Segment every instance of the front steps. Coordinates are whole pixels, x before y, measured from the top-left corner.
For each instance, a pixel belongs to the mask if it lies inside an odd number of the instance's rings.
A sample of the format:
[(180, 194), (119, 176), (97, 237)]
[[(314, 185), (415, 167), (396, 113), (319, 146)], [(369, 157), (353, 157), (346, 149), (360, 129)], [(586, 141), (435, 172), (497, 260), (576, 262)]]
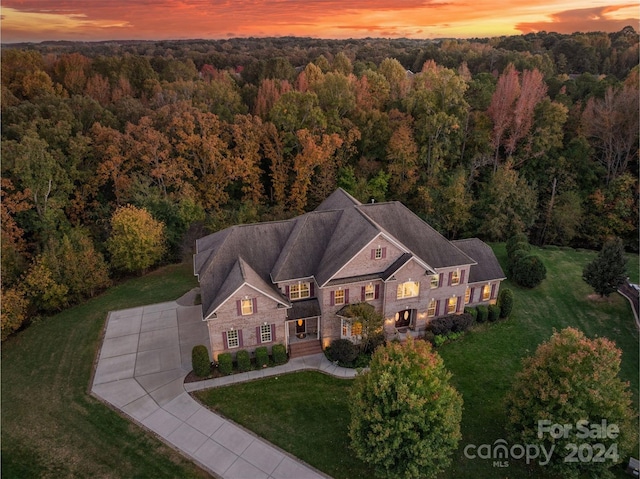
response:
[(320, 340), (311, 340), (309, 341), (299, 342), (290, 344), (289, 358), (292, 359), (299, 357), (322, 353), (322, 348)]

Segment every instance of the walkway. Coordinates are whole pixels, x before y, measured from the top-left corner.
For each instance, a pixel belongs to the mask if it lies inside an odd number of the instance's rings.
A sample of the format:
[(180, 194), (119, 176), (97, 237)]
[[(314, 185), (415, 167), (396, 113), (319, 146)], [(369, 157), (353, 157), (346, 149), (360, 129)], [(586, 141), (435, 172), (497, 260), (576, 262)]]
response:
[(354, 370), (337, 367), (326, 359), (323, 354), (294, 359), (281, 366), (194, 383), (184, 384), (184, 379), (191, 370), (191, 350), (194, 345), (208, 343), (208, 331), (201, 317), (201, 306), (184, 306), (184, 301), (170, 302), (111, 312), (107, 318), (103, 343), (97, 363), (91, 390), (94, 395), (110, 404), (139, 424), (157, 434), (163, 441), (176, 448), (208, 472), (224, 479), (320, 479), (328, 476), (267, 442), (250, 432), (203, 407), (188, 394), (192, 391), (308, 369), (319, 370), (339, 377), (348, 378), (356, 374)]
[(639, 308), (640, 310), (640, 298), (639, 291), (631, 285), (631, 283), (627, 280), (617, 291), (630, 302), (635, 318), (636, 325), (640, 330)]

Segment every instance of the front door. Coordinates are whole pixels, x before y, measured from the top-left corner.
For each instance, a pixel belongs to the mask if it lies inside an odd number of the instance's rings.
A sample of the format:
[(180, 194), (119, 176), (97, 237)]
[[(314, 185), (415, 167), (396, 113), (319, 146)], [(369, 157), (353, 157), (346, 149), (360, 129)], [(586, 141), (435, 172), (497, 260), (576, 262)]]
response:
[(295, 328), (296, 335), (303, 336), (306, 332), (306, 320), (302, 319), (298, 319), (295, 323)]
[(396, 329), (405, 328), (409, 327), (411, 324), (412, 314), (412, 310), (403, 310), (396, 313), (395, 318), (395, 325)]

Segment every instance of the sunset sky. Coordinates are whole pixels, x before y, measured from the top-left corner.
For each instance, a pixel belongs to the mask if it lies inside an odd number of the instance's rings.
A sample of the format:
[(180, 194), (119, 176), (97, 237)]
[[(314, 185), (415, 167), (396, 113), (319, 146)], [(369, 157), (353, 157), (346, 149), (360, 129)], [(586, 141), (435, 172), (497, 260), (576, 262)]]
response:
[(578, 31), (619, 31), (628, 24), (638, 29), (640, 6), (637, 1), (617, 0), (303, 0), (2, 0), (1, 30), (3, 43), (52, 40), (82, 40), (86, 41), (136, 39), (152, 40), (171, 39), (215, 39), (248, 36), (304, 36), (328, 38), (396, 37), (423, 38), (453, 37), (460, 38), (513, 35), (544, 30), (549, 32), (570, 33)]

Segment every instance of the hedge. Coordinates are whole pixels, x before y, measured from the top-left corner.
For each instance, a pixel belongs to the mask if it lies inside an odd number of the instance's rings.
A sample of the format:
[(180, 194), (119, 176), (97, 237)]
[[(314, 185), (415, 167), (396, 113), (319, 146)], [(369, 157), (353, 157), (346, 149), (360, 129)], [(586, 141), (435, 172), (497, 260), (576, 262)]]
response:
[(228, 375), (232, 373), (233, 369), (233, 359), (231, 353), (220, 353), (218, 356), (218, 368), (221, 374)]
[(473, 323), (473, 318), (472, 314), (466, 313), (458, 315), (449, 315), (431, 320), (429, 328), (436, 335), (445, 335), (451, 332), (465, 332)]
[(512, 280), (522, 287), (532, 288), (540, 284), (546, 277), (546, 268), (538, 256), (534, 255), (528, 255), (518, 260), (512, 267)]
[(354, 343), (347, 339), (334, 339), (330, 345), (329, 352), (330, 360), (340, 362), (338, 363), (347, 364), (352, 363), (358, 357), (359, 351), (358, 347)]
[(287, 358), (286, 347), (282, 344), (275, 344), (272, 348), (272, 354), (273, 360), (275, 364), (283, 364), (287, 362)]
[(478, 323), (483, 323), (487, 321), (488, 317), (488, 309), (486, 305), (480, 305), (476, 307), (477, 311), (477, 317), (476, 319)]
[(201, 377), (208, 377), (211, 372), (211, 364), (206, 346), (202, 345), (197, 345), (192, 348), (192, 364), (193, 370), (196, 376)]
[(497, 303), (500, 307), (500, 318), (508, 318), (510, 315), (513, 308), (514, 298), (513, 292), (509, 288), (505, 288), (500, 290)]
[(256, 368), (263, 368), (268, 366), (269, 360), (269, 356), (267, 348), (263, 346), (255, 348)]
[(248, 351), (244, 350), (237, 351), (236, 359), (239, 372), (246, 372), (251, 370), (251, 366), (250, 355)]
[(494, 322), (498, 320), (500, 316), (500, 307), (496, 304), (492, 304), (488, 306), (488, 319), (490, 322)]

